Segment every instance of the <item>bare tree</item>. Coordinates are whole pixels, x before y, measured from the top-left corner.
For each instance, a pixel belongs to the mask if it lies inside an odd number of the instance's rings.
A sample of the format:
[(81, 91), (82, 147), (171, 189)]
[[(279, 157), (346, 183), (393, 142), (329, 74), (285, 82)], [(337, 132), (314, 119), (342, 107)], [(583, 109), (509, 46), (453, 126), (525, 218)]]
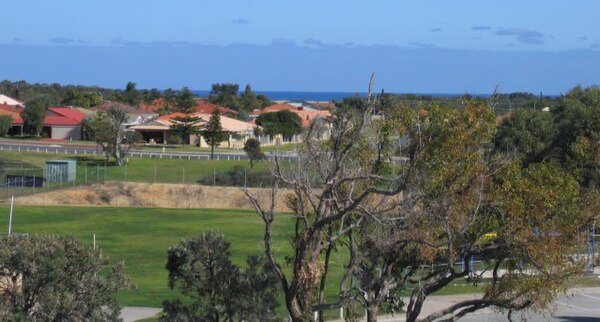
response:
[[(265, 224), (264, 242), (266, 258), (273, 266), (281, 283), (285, 297), (285, 303), (293, 321), (303, 321), (312, 314), (313, 310), (339, 306), (339, 304), (328, 305), (324, 304), (313, 306), (315, 302), (313, 290), (320, 284), (321, 294), (324, 287), (322, 280), (326, 275), (329, 268), (328, 257), (322, 266), (319, 262), (324, 251), (330, 252), (334, 243), (360, 225), (365, 217), (374, 217), (383, 210), (380, 203), (368, 208), (367, 201), (372, 195), (395, 196), (406, 187), (405, 176), (392, 179), (371, 173), (370, 169), (361, 165), (356, 159), (355, 154), (361, 153), (358, 144), (371, 119), (373, 100), (369, 94), (364, 110), (342, 113), (335, 119), (330, 140), (326, 146), (314, 139), (313, 135), (321, 124), (317, 121), (309, 128), (305, 138), (305, 148), (300, 154), (300, 159), (291, 169), (283, 167), (275, 156), (273, 172), (276, 181), (272, 189), (272, 202), (265, 207), (248, 190), (244, 190)], [(288, 276), (275, 256), (271, 246), (271, 226), (275, 218), (274, 201), (279, 191), (279, 185), (284, 185), (290, 189), (295, 216), (295, 227), (293, 245), (294, 253), (291, 258), (292, 273)], [(373, 83), (371, 78), (370, 89)], [(319, 302), (323, 300), (322, 294)]]
[(84, 128), (88, 136), (101, 146), (108, 160), (113, 157), (118, 165), (122, 165), (124, 160), (127, 156), (136, 136), (130, 135), (134, 132), (125, 132), (125, 124), (128, 120), (127, 109), (114, 105), (103, 111), (99, 112), (95, 117), (85, 123)]

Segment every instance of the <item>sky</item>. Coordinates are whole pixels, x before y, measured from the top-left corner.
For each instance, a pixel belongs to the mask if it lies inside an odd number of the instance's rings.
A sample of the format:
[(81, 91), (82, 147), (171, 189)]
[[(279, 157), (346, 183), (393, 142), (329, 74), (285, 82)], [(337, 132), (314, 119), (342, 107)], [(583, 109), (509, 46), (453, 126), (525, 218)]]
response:
[(209, 89), (214, 82), (234, 82), (264, 91), (324, 91), (365, 92), (371, 72), (375, 73), (376, 87), (399, 93), (489, 93), (497, 87), (504, 92), (523, 91), (560, 94), (579, 84), (586, 86), (600, 83), (600, 24), (596, 16), (600, 9), (600, 0), (530, 0), (526, 1), (434, 0), (410, 1), (388, 0), (367, 1), (343, 0), (268, 1), (126, 0), (20, 0), (3, 2), (0, 35), (0, 79), (53, 83), (93, 85), (122, 88), (127, 81), (135, 81), (140, 88), (180, 88), (184, 86), (200, 90)]

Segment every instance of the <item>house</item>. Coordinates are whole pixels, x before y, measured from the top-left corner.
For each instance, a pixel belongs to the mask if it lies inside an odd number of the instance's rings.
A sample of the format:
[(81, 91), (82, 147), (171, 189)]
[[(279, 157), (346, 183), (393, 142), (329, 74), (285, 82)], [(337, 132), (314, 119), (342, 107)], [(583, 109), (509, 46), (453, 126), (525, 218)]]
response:
[(135, 125), (139, 125), (149, 121), (157, 117), (158, 115), (157, 113), (147, 109), (135, 108), (127, 104), (119, 102), (111, 102), (109, 101), (94, 107), (91, 110), (95, 113), (108, 110), (109, 108), (114, 107), (125, 111), (127, 115), (127, 120), (125, 124), (124, 123), (125, 129)]
[(83, 136), (82, 122), (88, 115), (74, 108), (66, 107), (50, 107), (44, 120), (44, 127), (41, 134), (49, 138), (57, 140), (81, 140)]
[[(174, 118), (179, 117), (186, 116), (186, 114), (180, 113), (174, 113), (166, 115), (160, 116), (143, 124), (131, 126), (130, 129), (141, 133), (145, 142), (164, 143), (170, 143), (174, 144), (179, 143), (180, 137), (171, 130), (171, 125), (175, 124)], [(225, 116), (221, 114), (220, 120), (223, 130), (229, 132), (229, 139), (221, 144), (223, 146), (238, 148), (243, 146), (246, 139), (254, 136), (254, 129), (255, 125)], [(211, 116), (210, 114), (199, 112), (188, 114), (188, 116), (195, 117), (201, 119), (193, 125), (201, 128), (207, 123)], [(189, 137), (183, 138), (182, 141), (197, 145), (201, 147), (206, 147), (209, 145), (198, 135), (192, 135)]]
[[(63, 140), (81, 140), (83, 136), (82, 121), (88, 115), (74, 108), (66, 107), (50, 107), (44, 119), (44, 124), (41, 135), (50, 139)], [(23, 135), (23, 130), (24, 122), (21, 116), (23, 110), (20, 108), (11, 107), (6, 105), (0, 105), (0, 115), (5, 114), (13, 117), (12, 127), (8, 134), (13, 135)]]
[(24, 107), (24, 103), (18, 100), (7, 96), (2, 94), (0, 94), (0, 105), (5, 105), (22, 108)]

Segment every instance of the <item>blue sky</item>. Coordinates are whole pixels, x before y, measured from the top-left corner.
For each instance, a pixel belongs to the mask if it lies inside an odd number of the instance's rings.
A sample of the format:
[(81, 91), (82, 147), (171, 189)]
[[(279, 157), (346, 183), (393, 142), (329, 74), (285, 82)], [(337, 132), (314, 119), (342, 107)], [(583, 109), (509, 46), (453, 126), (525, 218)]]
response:
[(208, 89), (213, 82), (249, 83), (259, 90), (325, 91), (364, 91), (371, 71), (376, 73), (378, 87), (390, 92), (448, 93), (488, 93), (498, 84), (503, 91), (526, 91), (559, 94), (578, 84), (587, 85), (600, 83), (600, 24), (596, 16), (600, 9), (600, 0), (544, 1), (482, 1), (478, 0), (438, 1), (358, 0), (250, 1), (64, 0), (49, 1), (19, 0), (2, 4), (4, 22), (0, 32), (0, 79), (123, 87), (129, 79), (143, 87)]

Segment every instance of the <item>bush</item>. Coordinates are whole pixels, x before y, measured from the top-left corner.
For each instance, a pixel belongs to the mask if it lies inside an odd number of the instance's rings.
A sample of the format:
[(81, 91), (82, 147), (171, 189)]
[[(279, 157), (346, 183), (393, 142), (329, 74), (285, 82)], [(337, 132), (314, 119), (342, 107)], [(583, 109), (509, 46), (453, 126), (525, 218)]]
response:
[(7, 135), (9, 131), (12, 126), (12, 122), (13, 120), (11, 116), (7, 115), (0, 115), (0, 137), (3, 137)]
[(0, 292), (0, 321), (119, 321), (120, 307), (115, 297), (119, 291), (131, 289), (132, 285), (124, 273), (124, 263), (110, 265), (107, 259), (98, 250), (85, 246), (72, 236), (63, 237), (34, 235), (0, 237), (0, 261), (2, 265), (2, 292)]
[(264, 187), (271, 186), (273, 182), (273, 176), (268, 172), (257, 172), (251, 171), (241, 166), (238, 165), (233, 167), (233, 169), (229, 171), (216, 173), (214, 176), (212, 175), (205, 176), (199, 179), (198, 182), (205, 185), (213, 185), (213, 183), (218, 186), (235, 186), (239, 187), (245, 185), (251, 187)]
[(255, 257), (248, 257), (246, 263), (248, 268), (244, 269), (231, 262), (229, 248), (230, 244), (223, 235), (217, 232), (212, 231), (182, 241), (168, 250), (168, 261), (166, 267), (169, 272), (169, 287), (180, 292), (187, 297), (183, 299), (167, 300), (163, 302), (163, 315), (160, 320), (164, 322), (195, 321), (215, 321), (213, 322), (240, 320), (255, 321), (273, 321), (280, 320), (275, 312), (277, 291), (277, 283), (274, 277), (274, 272), (263, 259)]

